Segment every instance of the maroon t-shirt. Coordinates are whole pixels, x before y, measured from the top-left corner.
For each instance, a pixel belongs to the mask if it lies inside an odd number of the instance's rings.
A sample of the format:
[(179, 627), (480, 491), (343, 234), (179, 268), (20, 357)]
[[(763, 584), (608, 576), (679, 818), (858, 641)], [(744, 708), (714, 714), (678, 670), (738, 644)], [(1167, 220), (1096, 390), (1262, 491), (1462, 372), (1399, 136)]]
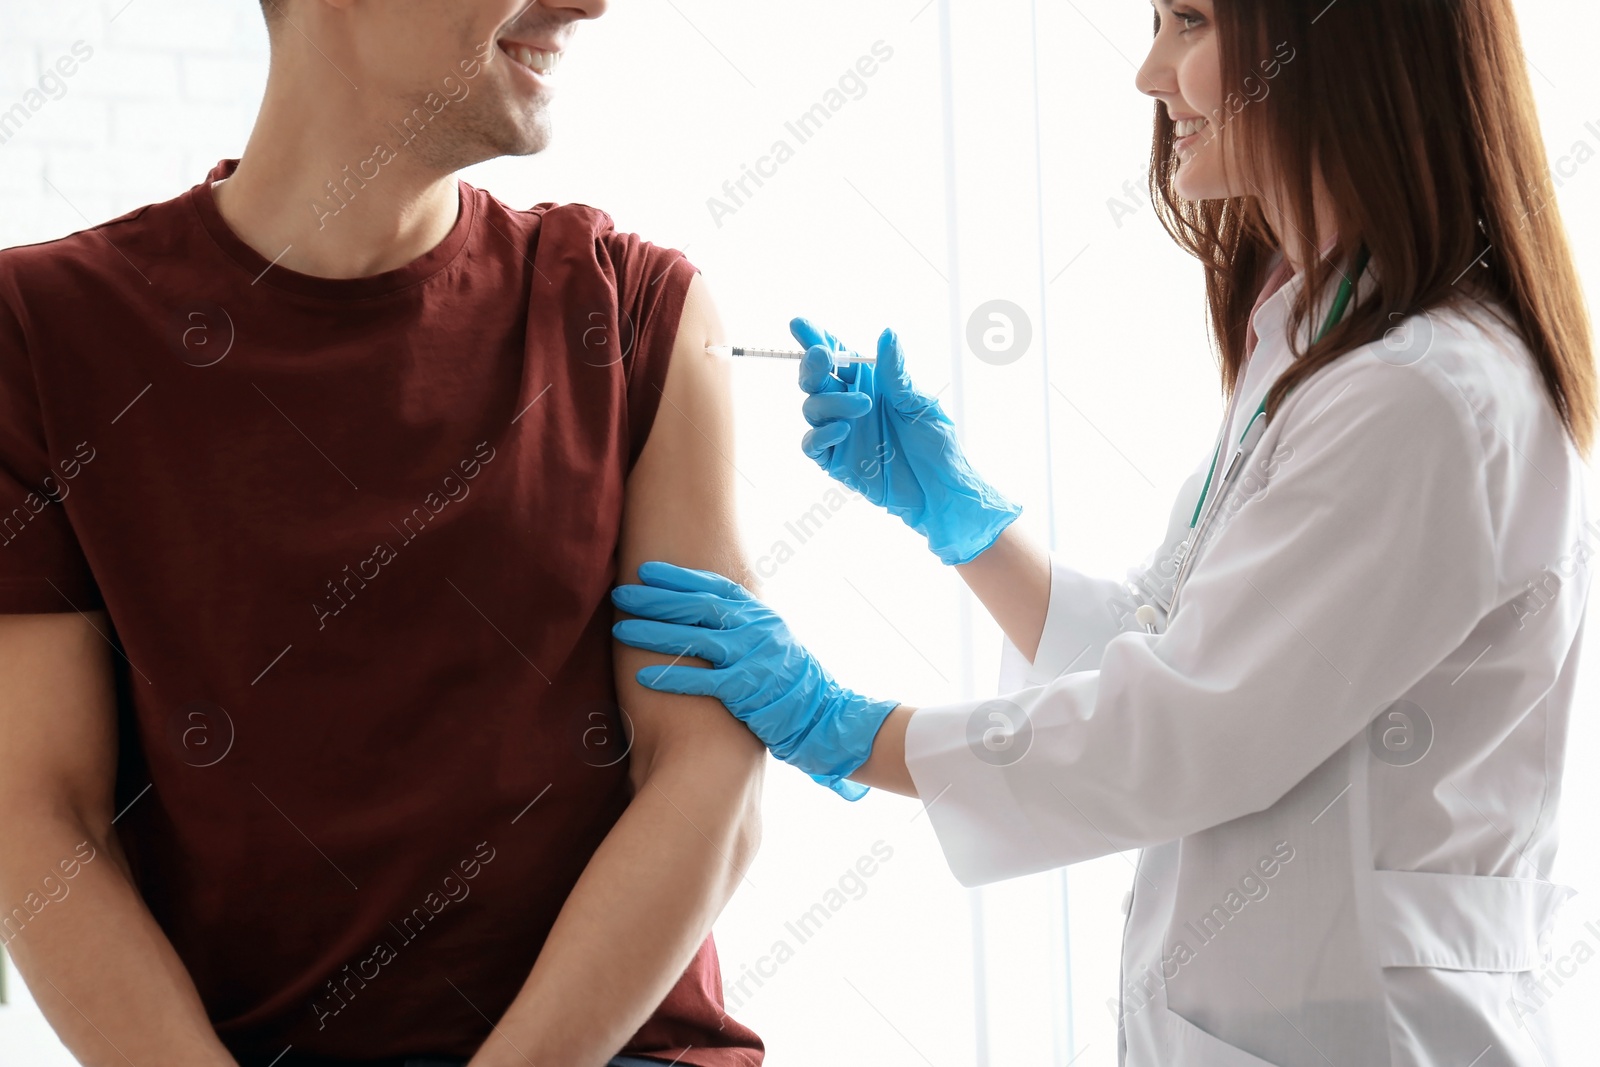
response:
[[(284, 1051), (360, 1059), (410, 1054), (472, 1055), (520, 989), (575, 881), (632, 796), (614, 685), (610, 602), (626, 479), (654, 419), (693, 266), (680, 254), (617, 231), (607, 213), (579, 204), (513, 210), (463, 181), (458, 222), (439, 246), (404, 267), (360, 280), (323, 280), (274, 265), (233, 235), (216, 208), (209, 183), (233, 171), (228, 159), (186, 194), (55, 242), (0, 251), (0, 614), (106, 609), (114, 630), (122, 733), (117, 828), (144, 897), (192, 976), (221, 1037), (247, 1067)], [(760, 1039), (723, 1014), (718, 960), (710, 937), (667, 999), (626, 1050), (705, 1067), (760, 1064)]]

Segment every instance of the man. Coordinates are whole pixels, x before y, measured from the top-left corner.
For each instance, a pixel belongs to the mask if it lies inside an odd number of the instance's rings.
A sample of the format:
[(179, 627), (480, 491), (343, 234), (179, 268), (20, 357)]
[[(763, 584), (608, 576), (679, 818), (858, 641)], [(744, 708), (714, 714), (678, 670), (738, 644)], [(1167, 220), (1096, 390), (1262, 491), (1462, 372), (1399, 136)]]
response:
[(653, 557), (745, 575), (733, 515), (727, 369), (704, 350), (722, 337), (714, 304), (685, 258), (615, 230), (605, 213), (576, 204), (514, 211), (452, 177), (465, 164), (546, 147), (551, 76), (578, 23), (605, 13), (601, 0), (266, 0), (273, 59), (264, 103), (246, 150), (182, 196), (55, 242), (0, 252), (0, 817), (0, 934), (59, 1036), (84, 1065), (307, 1067), (344, 1063), (567, 1067), (660, 1063), (745, 1067), (762, 1062), (760, 1039), (724, 1015), (710, 927), (756, 850), (762, 746), (713, 700), (655, 695), (633, 677), (656, 658), (611, 644), (609, 589)]

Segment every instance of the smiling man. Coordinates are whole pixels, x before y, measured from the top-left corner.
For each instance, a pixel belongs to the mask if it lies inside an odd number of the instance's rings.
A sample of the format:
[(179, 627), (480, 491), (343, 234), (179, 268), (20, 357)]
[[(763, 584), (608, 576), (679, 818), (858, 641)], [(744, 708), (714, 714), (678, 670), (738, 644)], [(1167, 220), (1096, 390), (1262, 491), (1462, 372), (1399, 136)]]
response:
[(555, 73), (579, 23), (605, 13), (599, 0), (265, 0), (273, 58), (263, 107), (245, 150), (182, 195), (58, 241), (0, 252), (0, 816), (0, 907), (4, 939), (49, 1021), (81, 1064), (216, 1067), (679, 1064), (754, 1067), (761, 1041), (724, 1014), (711, 926), (756, 850), (762, 746), (715, 702), (646, 691), (633, 676), (656, 657), (612, 645), (609, 589), (655, 558), (747, 576), (735, 529), (726, 366), (705, 351), (721, 338), (715, 307), (687, 259), (615, 229), (606, 213), (579, 204), (515, 210), (453, 176), (464, 165), (545, 148)]

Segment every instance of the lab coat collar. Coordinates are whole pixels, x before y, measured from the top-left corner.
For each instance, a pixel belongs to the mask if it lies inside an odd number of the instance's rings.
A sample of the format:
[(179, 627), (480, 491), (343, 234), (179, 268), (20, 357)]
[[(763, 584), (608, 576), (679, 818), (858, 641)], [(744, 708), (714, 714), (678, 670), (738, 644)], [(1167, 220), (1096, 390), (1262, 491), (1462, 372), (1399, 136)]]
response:
[[(1313, 311), (1302, 325), (1298, 346), (1290, 346), (1285, 339), (1286, 325), (1290, 312), (1306, 281), (1305, 272), (1296, 272), (1265, 299), (1251, 318), (1257, 341), (1242, 366), (1238, 386), (1239, 395), (1226, 429), (1229, 441), (1238, 441), (1258, 405), (1279, 377), (1288, 370), (1295, 357), (1294, 352), (1308, 349), (1334, 303), (1342, 277), (1336, 273), (1330, 278)], [(1369, 264), (1357, 286), (1356, 299), (1363, 299), (1376, 288), (1373, 266)], [(1273, 284), (1284, 264), (1280, 252), (1274, 259), (1268, 283)], [(1332, 251), (1331, 244), (1323, 253), (1325, 259)]]
[[(1266, 347), (1283, 347), (1285, 328), (1290, 312), (1306, 283), (1305, 271), (1296, 271), (1293, 276), (1256, 309), (1252, 321), (1257, 338), (1257, 350)], [(1336, 298), (1342, 276), (1334, 273), (1316, 301), (1316, 305), (1301, 327), (1298, 348), (1302, 350), (1308, 347), (1328, 315)], [(1376, 289), (1376, 264), (1369, 263), (1358, 283), (1355, 296), (1357, 301), (1364, 299)], [(1269, 278), (1281, 267), (1283, 257), (1280, 251), (1274, 258)], [(1332, 251), (1331, 242), (1322, 252), (1325, 260)]]

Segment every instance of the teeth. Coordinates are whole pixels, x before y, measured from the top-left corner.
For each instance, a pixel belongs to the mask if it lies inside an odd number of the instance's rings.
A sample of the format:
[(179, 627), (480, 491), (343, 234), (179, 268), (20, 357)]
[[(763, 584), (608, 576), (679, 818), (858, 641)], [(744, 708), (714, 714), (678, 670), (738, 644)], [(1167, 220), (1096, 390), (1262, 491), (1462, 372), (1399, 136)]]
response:
[(1180, 120), (1173, 125), (1176, 137), (1181, 138), (1193, 135), (1200, 132), (1208, 126), (1208, 120), (1203, 119)]
[(511, 46), (506, 49), (507, 53), (521, 64), (542, 75), (548, 76), (554, 74), (560, 64), (562, 54), (558, 52), (547, 52), (533, 49), (527, 46)]

